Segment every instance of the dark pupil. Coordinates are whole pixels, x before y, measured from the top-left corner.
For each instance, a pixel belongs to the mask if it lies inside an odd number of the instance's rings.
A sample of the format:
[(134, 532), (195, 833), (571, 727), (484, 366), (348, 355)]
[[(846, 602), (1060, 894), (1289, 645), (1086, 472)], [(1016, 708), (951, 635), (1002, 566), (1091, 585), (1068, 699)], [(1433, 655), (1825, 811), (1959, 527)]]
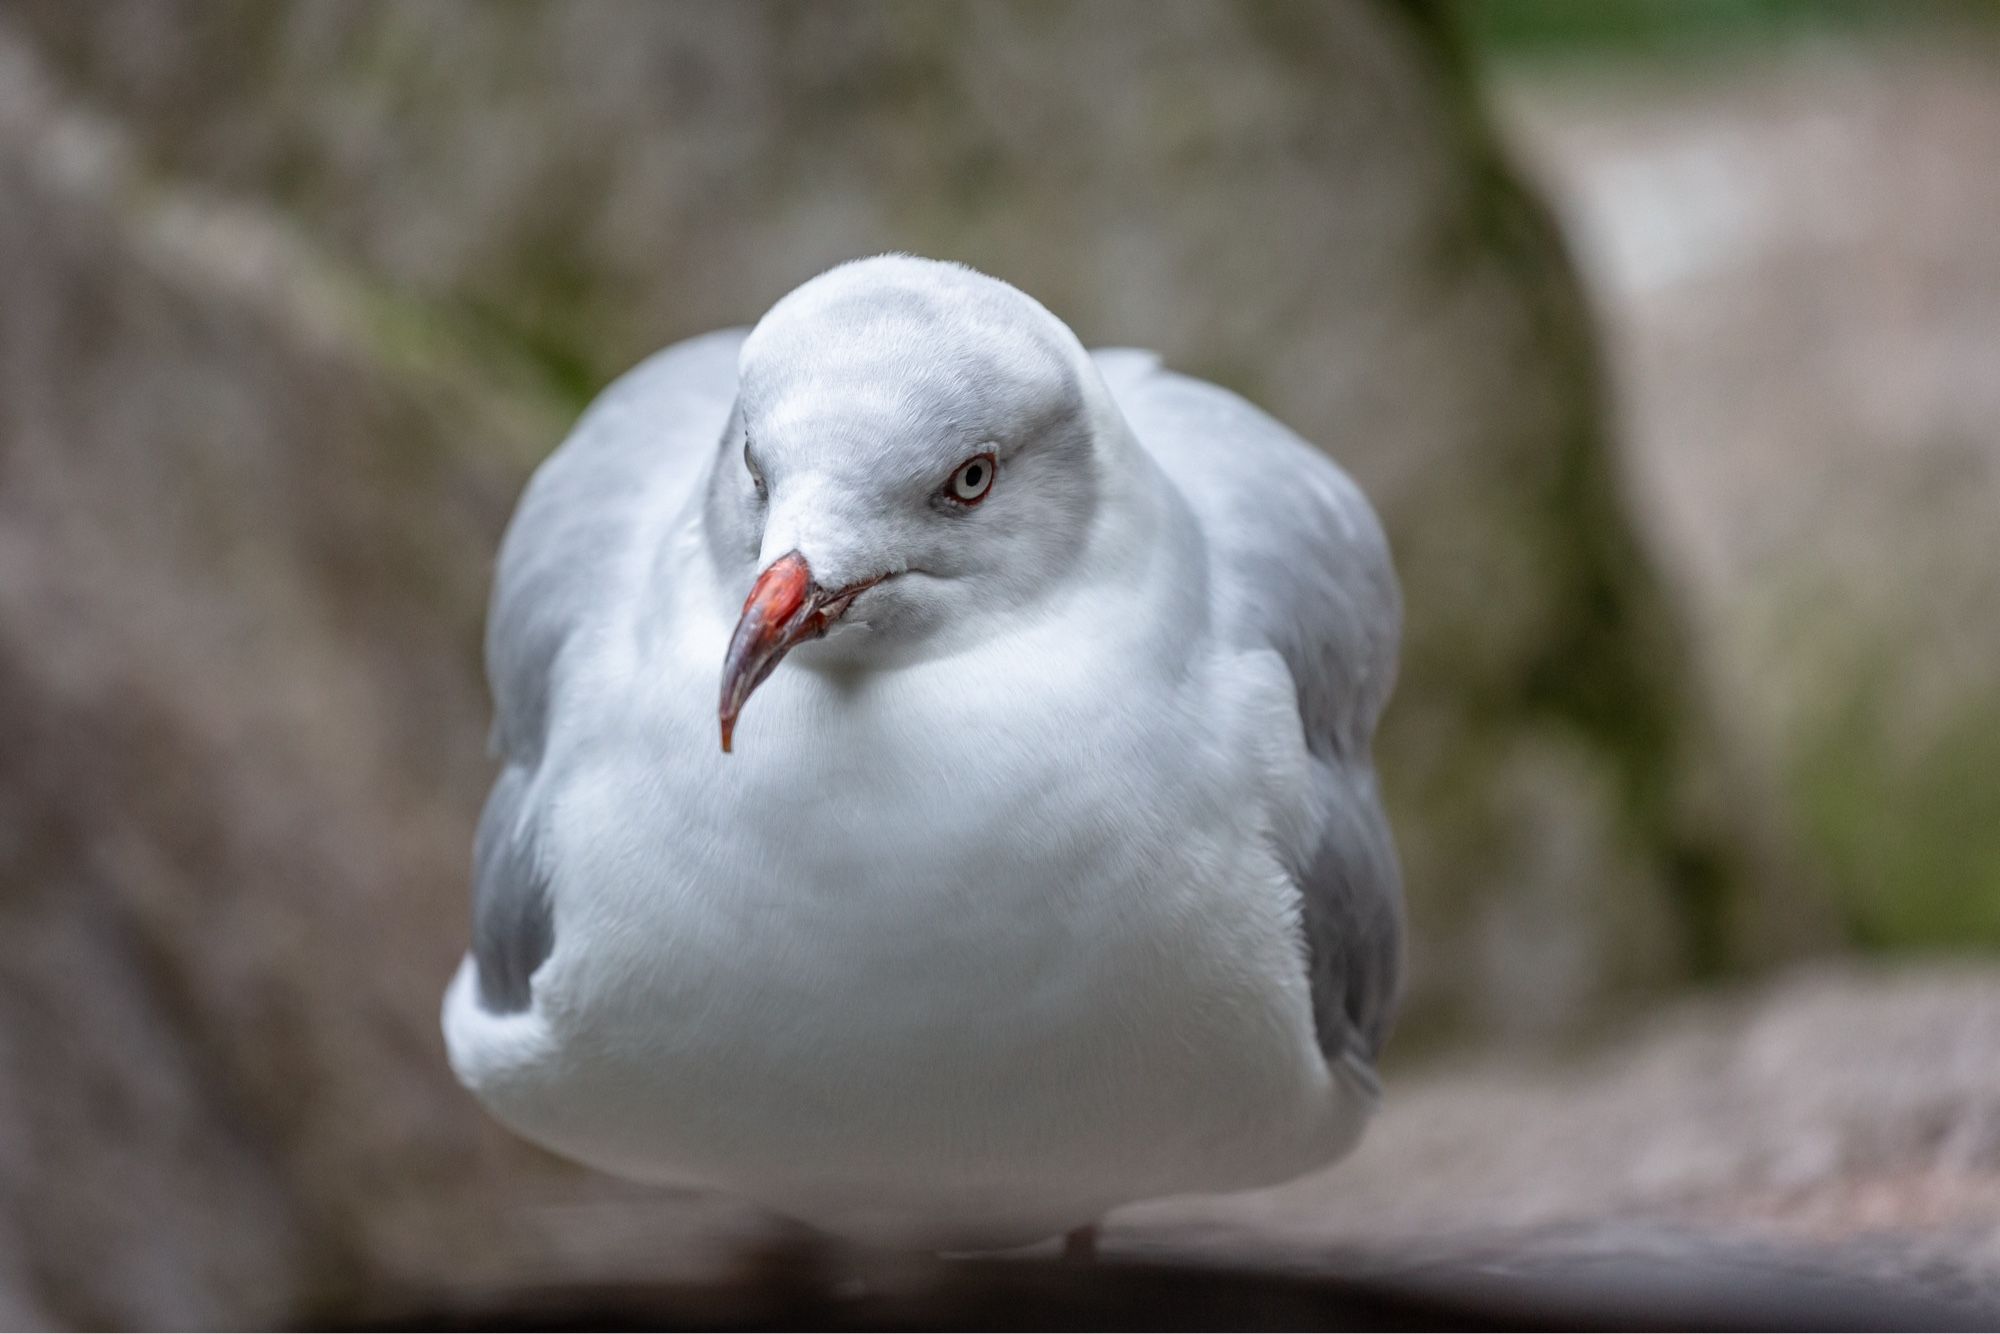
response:
[(983, 467), (975, 464), (967, 469), (965, 473), (965, 485), (970, 488), (976, 488), (980, 483), (983, 473)]

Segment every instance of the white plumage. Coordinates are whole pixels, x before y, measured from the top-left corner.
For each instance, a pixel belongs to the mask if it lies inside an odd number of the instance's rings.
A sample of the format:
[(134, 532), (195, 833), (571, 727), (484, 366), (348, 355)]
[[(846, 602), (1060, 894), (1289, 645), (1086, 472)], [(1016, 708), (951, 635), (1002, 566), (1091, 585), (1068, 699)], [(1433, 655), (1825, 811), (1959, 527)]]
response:
[[(487, 645), (504, 767), (482, 823), (475, 867), (474, 947), (446, 993), (443, 1021), (454, 1071), (503, 1122), (557, 1151), (630, 1178), (717, 1187), (835, 1230), (934, 1244), (1012, 1243), (1076, 1226), (1136, 1198), (1269, 1185), (1329, 1161), (1353, 1145), (1376, 1099), (1372, 1062), (1394, 1007), (1401, 900), (1367, 749), (1393, 674), (1399, 610), (1385, 545), (1369, 507), (1337, 467), (1242, 400), (1129, 352), (1085, 353), (1064, 325), (1016, 289), (957, 266), (887, 256), (839, 267), (794, 291), (752, 331), (714, 334), (662, 351), (607, 390), (528, 488), (501, 554)], [(807, 572), (828, 633), (789, 652), (760, 621)], [(716, 731), (725, 656), (749, 698), (727, 755)]]

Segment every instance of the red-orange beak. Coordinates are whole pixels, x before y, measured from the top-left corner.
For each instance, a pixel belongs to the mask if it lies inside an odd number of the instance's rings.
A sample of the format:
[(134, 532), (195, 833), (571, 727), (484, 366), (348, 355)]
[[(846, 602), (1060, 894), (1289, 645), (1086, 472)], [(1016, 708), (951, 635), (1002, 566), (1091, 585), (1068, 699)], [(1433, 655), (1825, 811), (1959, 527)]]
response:
[(795, 551), (779, 558), (759, 575), (745, 603), (727, 651), (722, 676), (719, 712), (722, 751), (731, 752), (734, 726), (746, 701), (796, 644), (821, 636), (845, 612), (856, 595), (882, 581), (882, 575), (830, 592), (817, 584), (804, 557)]

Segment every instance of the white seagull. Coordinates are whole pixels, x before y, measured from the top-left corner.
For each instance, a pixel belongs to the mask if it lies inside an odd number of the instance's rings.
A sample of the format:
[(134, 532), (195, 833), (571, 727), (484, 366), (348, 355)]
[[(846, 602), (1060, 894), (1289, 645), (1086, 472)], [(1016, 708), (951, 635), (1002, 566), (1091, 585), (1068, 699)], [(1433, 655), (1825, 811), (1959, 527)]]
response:
[(454, 1072), (504, 1124), (557, 1152), (627, 1178), (728, 1191), (823, 1228), (899, 1245), (1010, 1245), (1090, 1226), (1113, 1206), (1146, 1198), (1271, 1185), (1332, 1161), (1354, 1145), (1379, 1097), (1373, 1066), (1397, 997), (1402, 937), (1399, 875), (1369, 750), (1395, 671), (1401, 605), (1382, 531), (1362, 494), (1335, 464), (1247, 402), (1130, 349), (1088, 353), (1066, 326), (1019, 289), (958, 265), (887, 255), (837, 267), (788, 294), (753, 328), (698, 337), (657, 354), (608, 389), (528, 486), (500, 553), (486, 646), (502, 769), (476, 835), (472, 947), (446, 993), (442, 1023)]

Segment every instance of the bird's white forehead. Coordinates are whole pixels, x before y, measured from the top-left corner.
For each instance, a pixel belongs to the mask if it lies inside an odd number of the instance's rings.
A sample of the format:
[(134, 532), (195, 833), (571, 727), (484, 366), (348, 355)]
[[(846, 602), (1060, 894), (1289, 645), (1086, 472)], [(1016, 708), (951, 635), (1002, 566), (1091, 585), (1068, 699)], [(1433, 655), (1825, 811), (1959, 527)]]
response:
[[(831, 416), (858, 424), (869, 422), (889, 423), (907, 415), (912, 395), (909, 384), (892, 379), (855, 375), (842, 377), (830, 384), (823, 380), (797, 380), (759, 402), (754, 418), (757, 434), (770, 440), (823, 427)], [(828, 392), (838, 386), (837, 398)]]

